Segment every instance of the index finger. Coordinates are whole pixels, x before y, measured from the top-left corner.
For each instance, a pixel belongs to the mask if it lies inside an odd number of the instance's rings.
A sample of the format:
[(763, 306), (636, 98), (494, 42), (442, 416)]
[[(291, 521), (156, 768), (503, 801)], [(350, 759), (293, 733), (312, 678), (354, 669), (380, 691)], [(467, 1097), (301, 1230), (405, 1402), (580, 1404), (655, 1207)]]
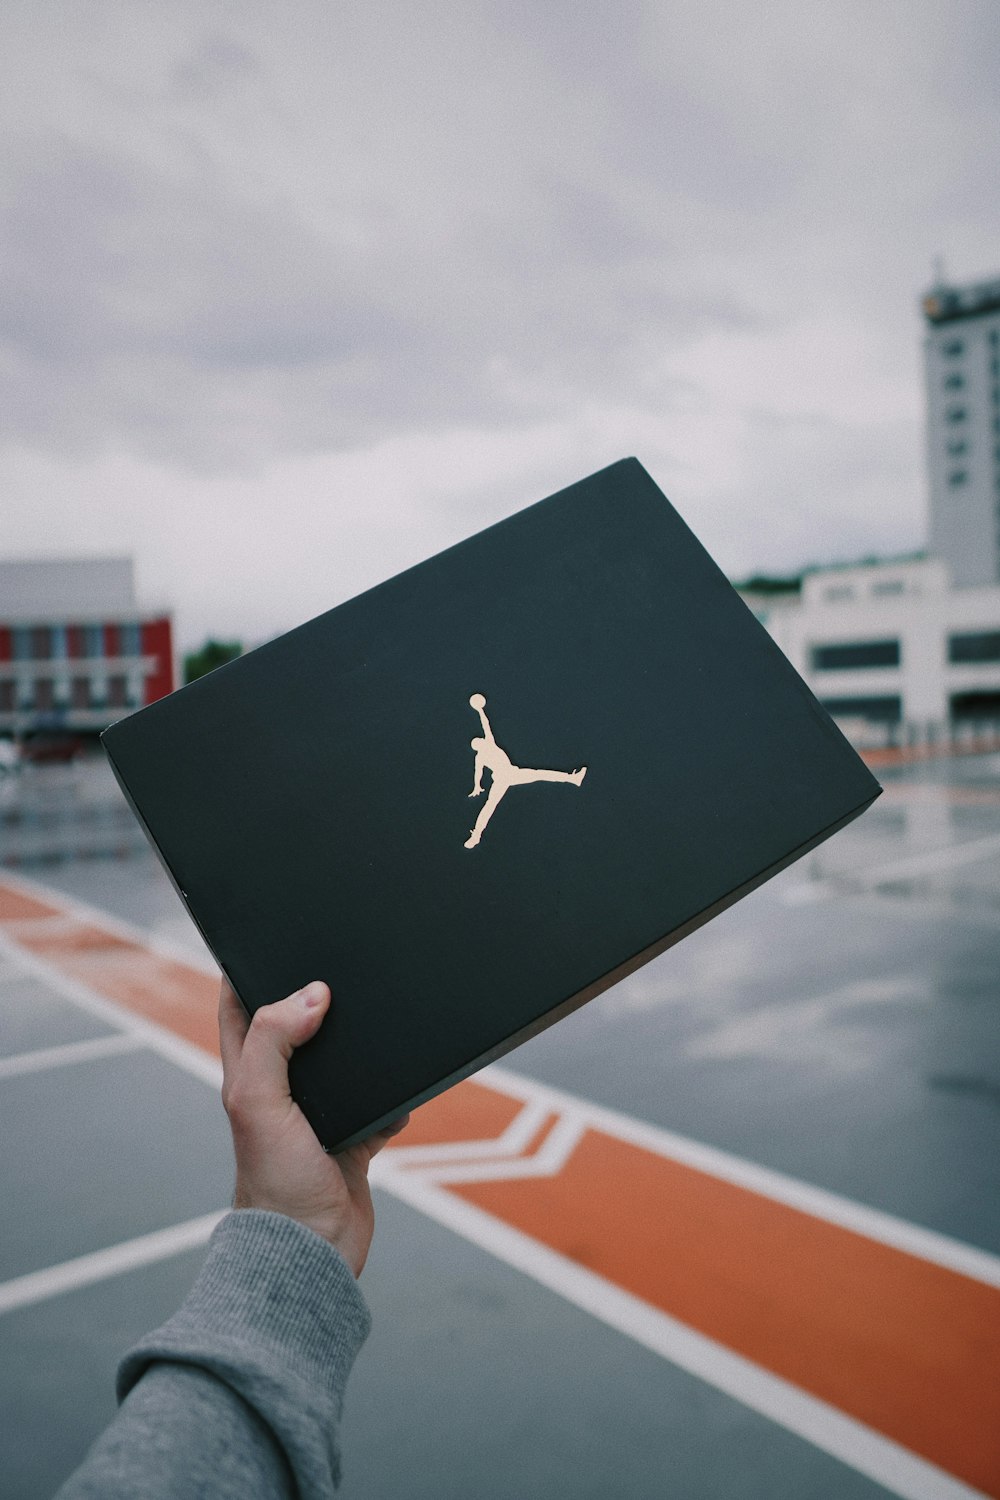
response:
[(241, 1055), (243, 1044), (250, 1022), (241, 1004), (227, 980), (223, 977), (220, 988), (219, 1011), (220, 1050), (223, 1069), (223, 1088), (230, 1083)]

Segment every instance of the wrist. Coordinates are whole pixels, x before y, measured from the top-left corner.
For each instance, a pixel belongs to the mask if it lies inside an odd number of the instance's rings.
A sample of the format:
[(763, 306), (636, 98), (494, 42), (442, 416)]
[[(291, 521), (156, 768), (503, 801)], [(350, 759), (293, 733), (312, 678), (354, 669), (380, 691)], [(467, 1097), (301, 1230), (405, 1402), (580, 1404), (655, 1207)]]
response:
[(202, 1269), (182, 1307), (162, 1328), (147, 1336), (124, 1360), (119, 1372), (119, 1399), (123, 1398), (153, 1361), (205, 1362), (227, 1380), (235, 1370), (256, 1364), (272, 1378), (276, 1366), (287, 1371), (287, 1379), (316, 1390), (341, 1386), (370, 1327), (370, 1315), (349, 1266), (336, 1248), (286, 1215), (260, 1210), (238, 1210), (226, 1216), (213, 1233)]
[(357, 1280), (366, 1260), (373, 1224), (354, 1225), (352, 1219), (328, 1203), (312, 1203), (262, 1191), (259, 1187), (248, 1188), (238, 1177), (232, 1205), (234, 1212), (254, 1212), (279, 1216), (289, 1220), (322, 1239), (341, 1256)]

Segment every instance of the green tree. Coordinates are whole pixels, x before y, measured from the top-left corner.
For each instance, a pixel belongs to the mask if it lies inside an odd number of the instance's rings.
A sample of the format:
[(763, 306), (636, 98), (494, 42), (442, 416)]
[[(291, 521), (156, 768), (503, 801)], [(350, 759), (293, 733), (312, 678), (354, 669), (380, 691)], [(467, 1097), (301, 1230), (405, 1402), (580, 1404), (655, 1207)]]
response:
[(208, 639), (201, 648), (184, 656), (184, 682), (189, 683), (207, 674), (222, 665), (240, 656), (243, 650), (242, 641), (218, 641), (214, 639)]

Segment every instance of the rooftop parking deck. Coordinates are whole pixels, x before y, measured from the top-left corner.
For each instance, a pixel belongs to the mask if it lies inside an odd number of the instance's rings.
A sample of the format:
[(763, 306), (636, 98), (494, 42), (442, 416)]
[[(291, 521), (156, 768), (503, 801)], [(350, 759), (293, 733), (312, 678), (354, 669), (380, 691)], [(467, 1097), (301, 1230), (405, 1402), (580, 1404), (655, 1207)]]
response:
[[(376, 1323), (351, 1382), (343, 1434), (346, 1500), (460, 1496), (803, 1497), (1000, 1495), (1000, 1035), (1000, 755), (973, 755), (881, 770), (887, 792), (867, 815), (791, 870), (568, 1020), (423, 1110), (376, 1170), (379, 1229), (363, 1283)], [(29, 772), (0, 784), (0, 1178), (5, 1209), (0, 1249), (0, 1401), (6, 1494), (18, 1500), (50, 1495), (112, 1413), (114, 1365), (129, 1342), (172, 1312), (195, 1273), (204, 1242), (231, 1194), (231, 1150), (217, 1092), (212, 965), (158, 866), (135, 835), (101, 763)]]

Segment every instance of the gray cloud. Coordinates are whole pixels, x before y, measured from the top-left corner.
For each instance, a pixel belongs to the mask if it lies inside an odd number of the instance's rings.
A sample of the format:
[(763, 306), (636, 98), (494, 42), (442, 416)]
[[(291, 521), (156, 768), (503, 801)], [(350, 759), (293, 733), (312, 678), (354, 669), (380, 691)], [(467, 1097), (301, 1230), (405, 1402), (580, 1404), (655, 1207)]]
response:
[(261, 72), (261, 63), (257, 53), (225, 32), (209, 29), (198, 40), (173, 66), (170, 80), (171, 88), (179, 98), (204, 100), (213, 98), (234, 84), (253, 79)]
[[(129, 13), (97, 0), (85, 15), (51, 0), (11, 0), (0, 118), (8, 144), (0, 169), (0, 472), (27, 486), (30, 467), (2, 456), (26, 451), (92, 481), (103, 454), (178, 475), (178, 495), (238, 475), (248, 504), (266, 510), (261, 536), (281, 537), (280, 484), (260, 478), (303, 460), (436, 441), (443, 472), (461, 451), (470, 475), (469, 525), (573, 477), (573, 469), (638, 447), (726, 564), (739, 568), (913, 543), (922, 505), (917, 297), (940, 250), (957, 276), (997, 273), (1000, 211), (993, 184), (1000, 119), (1000, 12), (991, 0), (870, 4), (847, 0), (806, 8), (791, 0), (756, 9), (718, 0), (693, 6), (488, 3), (393, 4), (364, 11), (301, 0), (280, 14), (257, 0), (235, 10), (206, 0)], [(495, 435), (495, 475), (478, 471), (456, 433)], [(31, 506), (65, 545), (67, 516), (40, 486)], [(456, 507), (461, 487), (426, 483), (415, 506)]]
[(6, 351), (2, 392), (7, 438), (73, 447), (113, 441), (168, 462), (215, 466), (270, 453), (368, 441), (400, 424), (546, 415), (587, 394), (639, 395), (654, 337), (681, 341), (718, 322), (750, 323), (754, 315), (729, 295), (691, 295), (663, 273), (669, 250), (655, 230), (630, 217), (608, 192), (551, 177), (525, 180), (516, 204), (479, 204), (451, 228), (444, 250), (405, 238), (405, 227), (373, 211), (358, 244), (304, 221), (294, 205), (248, 198), (216, 167), (178, 174), (128, 153), (52, 135), (24, 150), (6, 194), (4, 271), (0, 277), (0, 331)]

